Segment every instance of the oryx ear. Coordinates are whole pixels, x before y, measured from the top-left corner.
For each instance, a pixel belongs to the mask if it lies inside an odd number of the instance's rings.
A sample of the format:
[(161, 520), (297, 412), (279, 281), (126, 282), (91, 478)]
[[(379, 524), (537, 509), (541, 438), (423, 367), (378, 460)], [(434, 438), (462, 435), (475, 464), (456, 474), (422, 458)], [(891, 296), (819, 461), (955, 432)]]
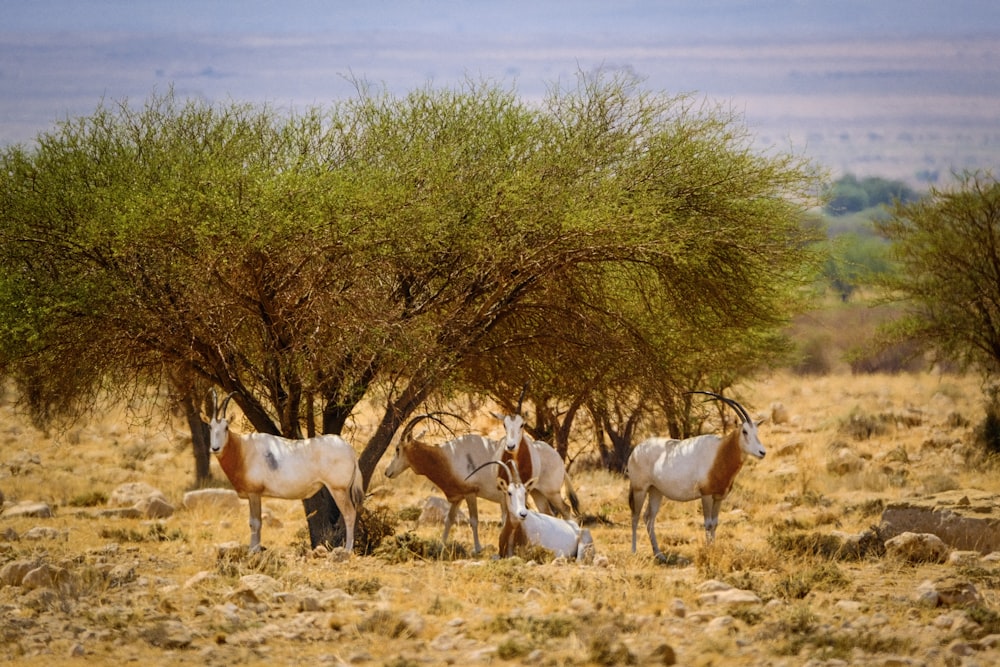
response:
[(490, 411), (490, 415), (494, 417), (496, 419), (500, 421), (503, 421), (504, 417), (496, 412)]
[(501, 477), (497, 477), (497, 488), (502, 491), (506, 492), (508, 488), (508, 481)]
[(527, 481), (524, 485), (526, 489), (526, 490), (530, 491), (534, 486), (537, 481), (537, 477), (533, 477)]
[(759, 426), (764, 424), (767, 423), (768, 419), (769, 418), (765, 417), (759, 420), (760, 421), (755, 422), (755, 426)]

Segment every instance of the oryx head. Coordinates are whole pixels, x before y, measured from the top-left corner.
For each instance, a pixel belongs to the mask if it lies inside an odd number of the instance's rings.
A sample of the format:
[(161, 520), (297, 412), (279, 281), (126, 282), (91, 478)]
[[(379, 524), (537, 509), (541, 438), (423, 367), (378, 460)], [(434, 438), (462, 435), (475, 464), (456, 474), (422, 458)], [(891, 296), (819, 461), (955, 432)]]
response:
[(226, 415), (227, 408), (229, 402), (236, 392), (232, 392), (225, 397), (221, 405), (219, 407), (217, 393), (213, 387), (210, 391), (211, 399), (212, 415), (209, 425), (210, 447), (211, 452), (217, 455), (221, 453), (228, 439), (229, 424)]
[(693, 394), (705, 394), (723, 402), (731, 407), (739, 414), (742, 421), (740, 428), (739, 442), (741, 450), (747, 455), (760, 459), (764, 458), (766, 451), (759, 439), (758, 426), (761, 422), (755, 423), (744, 408), (737, 401), (712, 392), (702, 391), (686, 392)]

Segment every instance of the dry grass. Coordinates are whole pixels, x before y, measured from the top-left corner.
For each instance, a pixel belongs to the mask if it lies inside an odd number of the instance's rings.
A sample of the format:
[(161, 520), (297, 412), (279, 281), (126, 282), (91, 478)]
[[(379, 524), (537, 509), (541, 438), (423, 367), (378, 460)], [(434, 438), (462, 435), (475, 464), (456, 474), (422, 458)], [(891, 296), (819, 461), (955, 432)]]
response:
[[(453, 529), (455, 544), (440, 545), (440, 525), (416, 525), (415, 516), (434, 487), (411, 473), (391, 482), (377, 471), (366, 506), (395, 521), (396, 532), (373, 554), (343, 561), (310, 553), (301, 503), (265, 499), (264, 554), (219, 553), (219, 543), (248, 541), (246, 515), (181, 510), (163, 523), (93, 517), (116, 486), (138, 480), (160, 488), (176, 505), (192, 481), (193, 462), (183, 431), (155, 425), (130, 430), (119, 416), (89, 423), (59, 437), (47, 437), (14, 418), (9, 394), (0, 407), (0, 489), (9, 501), (39, 499), (56, 507), (54, 519), (0, 519), (0, 540), (41, 525), (58, 530), (58, 539), (0, 541), (0, 565), (24, 558), (47, 562), (73, 572), (72, 589), (50, 598), (12, 586), (0, 588), (0, 657), (24, 664), (51, 664), (82, 646), (79, 661), (218, 664), (290, 663), (412, 665), (508, 661), (549, 665), (672, 664), (701, 665), (802, 664), (810, 658), (857, 661), (869, 655), (935, 656), (959, 632), (927, 632), (942, 611), (918, 606), (910, 593), (920, 582), (955, 573), (953, 566), (905, 565), (879, 557), (844, 558), (825, 541), (833, 531), (860, 532), (877, 523), (885, 502), (950, 486), (1000, 492), (999, 468), (971, 446), (971, 432), (981, 415), (979, 388), (974, 378), (925, 375), (776, 377), (740, 388), (737, 396), (755, 415), (770, 415), (772, 402), (782, 402), (791, 420), (761, 427), (768, 458), (747, 464), (723, 510), (716, 544), (704, 545), (699, 503), (664, 503), (657, 525), (662, 547), (691, 565), (657, 566), (640, 526), (638, 554), (632, 554), (625, 480), (608, 472), (587, 470), (573, 476), (585, 512), (608, 519), (590, 526), (602, 563), (584, 567), (536, 556), (495, 561), (499, 508), (481, 503), (481, 537), (487, 553), (470, 557), (471, 533), (466, 525)], [(987, 603), (969, 613), (983, 628), (998, 624), (1000, 567), (978, 566), (961, 573), (979, 588)], [(700, 603), (701, 585), (714, 579), (756, 593), (761, 604), (722, 609)], [(278, 580), (278, 597), (261, 600), (241, 590), (241, 576), (260, 573)], [(192, 635), (186, 647), (172, 646), (171, 622), (181, 623)], [(838, 466), (840, 451), (847, 449), (860, 464)], [(846, 599), (860, 606), (852, 615), (837, 605)], [(711, 623), (721, 616), (730, 619), (720, 632)], [(352, 425), (360, 441), (370, 426)]]

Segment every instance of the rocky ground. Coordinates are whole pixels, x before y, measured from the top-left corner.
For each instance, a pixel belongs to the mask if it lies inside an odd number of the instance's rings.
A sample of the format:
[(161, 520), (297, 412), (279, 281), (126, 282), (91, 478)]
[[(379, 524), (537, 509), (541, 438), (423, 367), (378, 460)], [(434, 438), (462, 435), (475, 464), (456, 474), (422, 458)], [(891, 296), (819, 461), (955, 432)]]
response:
[[(698, 503), (664, 503), (657, 532), (672, 556), (669, 566), (655, 563), (644, 534), (633, 556), (625, 480), (585, 467), (586, 441), (572, 475), (598, 549), (593, 562), (581, 565), (538, 554), (497, 560), (495, 546), (471, 557), (469, 528), (456, 527), (452, 547), (442, 552), (429, 483), (409, 473), (391, 482), (378, 474), (366, 503), (372, 524), (395, 528), (370, 555), (308, 550), (301, 503), (265, 499), (264, 553), (247, 555), (246, 503), (221, 489), (188, 494), (193, 465), (183, 433), (164, 423), (131, 425), (114, 416), (58, 435), (41, 433), (17, 419), (8, 393), (0, 405), (0, 620), (0, 660), (17, 664), (295, 664), (420, 665), (501, 663), (547, 665), (683, 664), (687, 665), (1000, 665), (1000, 469), (973, 441), (980, 414), (979, 386), (973, 378), (923, 376), (779, 377), (742, 389), (738, 397), (753, 413), (772, 419), (760, 432), (769, 456), (746, 466), (723, 510), (716, 544), (705, 546)], [(488, 503), (483, 543), (496, 545), (498, 510)], [(352, 435), (363, 442), (366, 426), (357, 423)]]

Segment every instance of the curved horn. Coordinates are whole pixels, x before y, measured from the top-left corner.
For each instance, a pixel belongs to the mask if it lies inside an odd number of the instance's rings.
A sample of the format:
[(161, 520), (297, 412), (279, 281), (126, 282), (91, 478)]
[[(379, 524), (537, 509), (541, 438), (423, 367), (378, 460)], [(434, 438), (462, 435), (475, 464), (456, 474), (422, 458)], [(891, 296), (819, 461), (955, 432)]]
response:
[(703, 391), (691, 391), (684, 394), (702, 394), (710, 396), (723, 402), (731, 407), (740, 415), (744, 422), (752, 422), (752, 420), (747, 412), (739, 403), (732, 399), (713, 392)]
[(466, 476), (465, 480), (467, 480), (477, 472), (487, 466), (495, 464), (496, 465), (501, 466), (506, 469), (511, 480), (517, 479), (517, 482), (521, 482), (519, 476), (516, 472), (516, 467), (514, 468), (515, 472), (512, 472), (511, 467), (506, 464), (505, 462), (497, 460), (490, 460), (480, 465), (473, 470)]
[(211, 387), (209, 391), (209, 396), (211, 400), (211, 409), (213, 418), (217, 417), (218, 413), (218, 400), (217, 393), (214, 387)]
[[(218, 410), (216, 414), (216, 418), (222, 417), (224, 419), (228, 405), (233, 396), (239, 393), (235, 391), (229, 393), (224, 399), (221, 406)], [(213, 390), (213, 396), (214, 394), (214, 388)]]
[(405, 439), (416, 425), (418, 423), (424, 419), (430, 419), (435, 421), (442, 425), (455, 437), (455, 432), (443, 421), (435, 415), (445, 415), (453, 417), (467, 424), (469, 423), (460, 416), (453, 413), (441, 411), (441, 412), (422, 413), (413, 417), (406, 425), (401, 433), (400, 440)]
[(523, 386), (520, 394), (518, 399), (517, 408), (514, 414), (521, 414), (521, 410), (523, 403), (529, 385), (530, 384), (526, 382)]

